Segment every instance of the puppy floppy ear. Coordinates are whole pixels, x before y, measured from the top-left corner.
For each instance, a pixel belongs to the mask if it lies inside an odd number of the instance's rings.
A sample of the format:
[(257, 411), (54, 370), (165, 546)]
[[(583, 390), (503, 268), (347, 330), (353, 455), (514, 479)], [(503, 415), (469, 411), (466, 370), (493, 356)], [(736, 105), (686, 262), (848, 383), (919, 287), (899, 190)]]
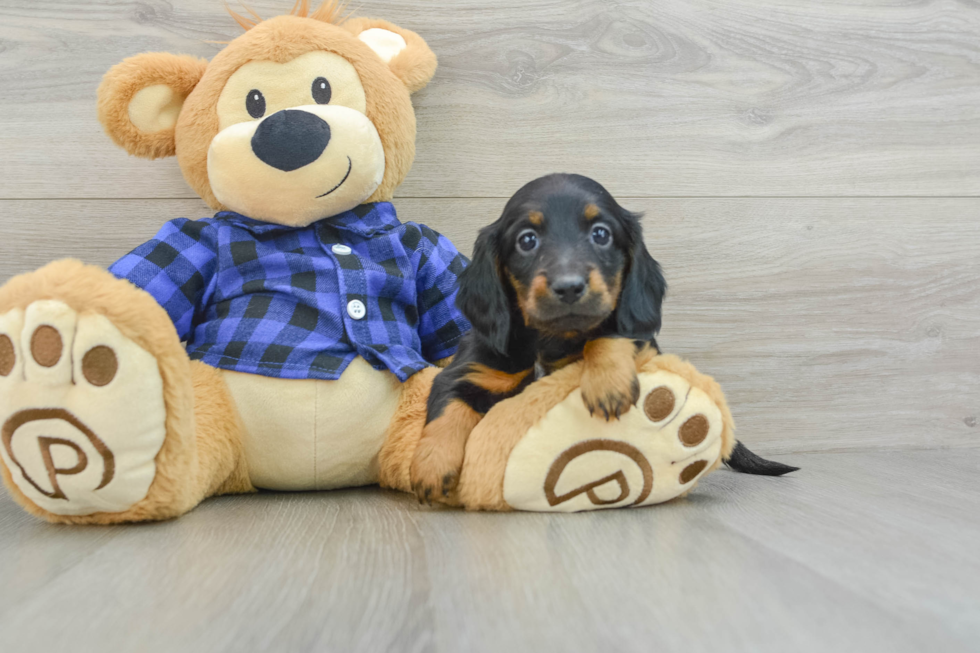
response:
[(460, 275), (456, 304), (475, 330), (483, 336), (495, 350), (501, 353), (506, 351), (510, 332), (511, 314), (509, 302), (503, 286), (499, 268), (499, 249), (495, 225), (491, 225), (481, 230), (476, 241), (472, 260)]
[(351, 18), (343, 23), (342, 27), (347, 29), (370, 47), (388, 65), (390, 70), (405, 84), (411, 94), (426, 86), (433, 76), (437, 66), (437, 58), (423, 39), (416, 33), (380, 19), (360, 18)]
[(152, 159), (175, 155), (175, 125), (184, 101), (200, 80), (207, 66), (207, 61), (190, 56), (165, 53), (144, 53), (127, 59), (115, 66), (106, 73), (98, 90), (98, 116), (105, 130), (113, 141), (132, 155)]
[(661, 306), (667, 289), (667, 285), (659, 265), (649, 253), (644, 243), (639, 222), (641, 216), (623, 210), (625, 221), (630, 227), (628, 236), (632, 239), (629, 265), (620, 298), (617, 307), (617, 329), (620, 335), (637, 340), (650, 341), (661, 328)]

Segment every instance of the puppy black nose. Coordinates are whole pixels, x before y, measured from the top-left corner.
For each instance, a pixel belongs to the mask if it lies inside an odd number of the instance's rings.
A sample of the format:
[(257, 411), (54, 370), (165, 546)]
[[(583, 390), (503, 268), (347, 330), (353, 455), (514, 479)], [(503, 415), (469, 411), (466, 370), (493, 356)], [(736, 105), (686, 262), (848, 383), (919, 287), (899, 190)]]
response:
[(254, 153), (261, 161), (277, 169), (288, 172), (306, 166), (319, 158), (330, 140), (330, 128), (326, 121), (308, 111), (296, 110), (282, 110), (267, 117), (260, 123), (251, 140), (251, 146)]
[(586, 286), (585, 280), (581, 276), (573, 275), (559, 277), (550, 285), (551, 289), (559, 298), (562, 302), (570, 304), (574, 303), (580, 299), (585, 292)]

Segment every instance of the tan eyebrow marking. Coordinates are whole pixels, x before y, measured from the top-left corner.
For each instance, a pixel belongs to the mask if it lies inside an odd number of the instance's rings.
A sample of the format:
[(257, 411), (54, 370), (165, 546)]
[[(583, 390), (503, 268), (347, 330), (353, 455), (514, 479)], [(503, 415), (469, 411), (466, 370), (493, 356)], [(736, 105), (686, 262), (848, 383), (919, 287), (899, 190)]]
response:
[(599, 216), (600, 211), (597, 205), (590, 203), (585, 206), (584, 211), (584, 217), (588, 220), (592, 220)]
[(543, 214), (539, 211), (529, 211), (528, 217), (531, 223), (536, 226), (540, 226), (543, 222), (544, 218)]

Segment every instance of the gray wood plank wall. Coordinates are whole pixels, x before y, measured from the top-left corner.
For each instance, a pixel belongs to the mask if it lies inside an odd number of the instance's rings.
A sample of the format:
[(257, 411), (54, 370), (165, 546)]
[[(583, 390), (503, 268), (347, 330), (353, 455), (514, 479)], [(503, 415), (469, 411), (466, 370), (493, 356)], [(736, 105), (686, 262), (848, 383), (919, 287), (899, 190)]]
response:
[[(980, 5), (972, 1), (916, 2), (865, 0), (836, 4), (783, 2), (544, 0), (504, 3), (363, 0), (356, 13), (386, 18), (421, 33), (441, 59), (434, 83), (414, 97), (419, 120), (418, 158), (396, 201), (401, 217), (433, 225), (468, 252), (477, 228), (495, 218), (508, 195), (534, 176), (559, 170), (593, 175), (632, 209), (645, 211), (648, 243), (672, 283), (661, 344), (719, 378), (728, 393), (742, 439), (764, 452), (980, 447)], [(112, 146), (95, 119), (95, 91), (102, 73), (126, 56), (154, 49), (211, 56), (240, 31), (217, 0), (0, 1), (0, 281), (64, 255), (106, 265), (176, 216), (203, 217), (208, 211), (183, 182), (174, 160), (141, 161)], [(288, 10), (289, 0), (262, 0), (248, 4), (265, 17)]]

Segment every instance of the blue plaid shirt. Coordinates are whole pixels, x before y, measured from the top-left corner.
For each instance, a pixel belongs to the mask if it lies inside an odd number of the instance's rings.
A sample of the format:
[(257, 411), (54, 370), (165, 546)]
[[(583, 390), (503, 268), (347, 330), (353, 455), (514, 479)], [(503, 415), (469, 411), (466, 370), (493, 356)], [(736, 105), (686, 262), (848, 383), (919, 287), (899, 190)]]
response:
[(232, 212), (220, 212), (213, 218), (194, 221), (184, 218), (167, 222), (156, 236), (113, 264), (109, 271), (150, 293), (170, 316), (191, 357), (222, 369), (286, 378), (337, 379), (355, 356), (360, 356), (377, 369), (389, 369), (402, 381), (435, 361), (451, 355), (469, 324), (455, 306), (456, 280), (467, 262), (449, 240), (424, 225), (399, 222), (393, 206), (388, 202), (362, 205), (348, 212), (299, 228), (257, 221)]

